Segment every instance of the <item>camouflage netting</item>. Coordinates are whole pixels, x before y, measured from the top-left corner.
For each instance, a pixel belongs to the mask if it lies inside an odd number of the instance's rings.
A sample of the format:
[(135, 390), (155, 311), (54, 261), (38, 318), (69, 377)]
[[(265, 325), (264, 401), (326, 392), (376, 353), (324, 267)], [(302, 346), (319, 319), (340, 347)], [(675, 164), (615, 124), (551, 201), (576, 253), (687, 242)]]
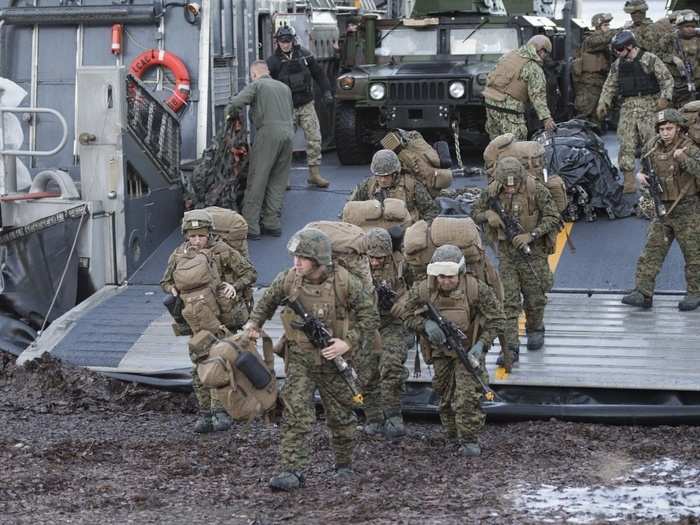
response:
[(249, 146), (246, 139), (246, 130), (239, 119), (227, 120), (225, 127), (220, 130), (212, 144), (204, 150), (203, 154), (186, 183), (185, 192), (185, 209), (217, 206), (239, 211), (241, 205), (246, 183), (249, 166)]

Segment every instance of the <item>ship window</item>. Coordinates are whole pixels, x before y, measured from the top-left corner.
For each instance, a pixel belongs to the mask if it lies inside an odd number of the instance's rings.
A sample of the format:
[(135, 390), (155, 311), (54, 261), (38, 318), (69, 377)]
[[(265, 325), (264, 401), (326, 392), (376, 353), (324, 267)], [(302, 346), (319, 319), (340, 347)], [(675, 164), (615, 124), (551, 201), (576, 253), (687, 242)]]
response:
[(480, 28), (474, 32), (474, 28), (466, 28), (464, 29), (452, 29), (450, 35), (450, 53), (454, 55), (502, 54), (517, 48), (518, 46), (518, 36), (516, 28)]
[(381, 30), (381, 42), (376, 49), (376, 56), (383, 56), (428, 55), (437, 55), (437, 32), (435, 29), (429, 30), (423, 30), (403, 28), (397, 29), (391, 30)]

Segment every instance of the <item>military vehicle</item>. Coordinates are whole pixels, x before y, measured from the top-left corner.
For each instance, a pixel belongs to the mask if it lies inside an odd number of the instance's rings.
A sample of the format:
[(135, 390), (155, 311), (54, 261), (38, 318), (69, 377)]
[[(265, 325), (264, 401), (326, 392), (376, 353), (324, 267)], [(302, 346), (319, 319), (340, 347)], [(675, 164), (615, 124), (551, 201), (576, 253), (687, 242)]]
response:
[(508, 5), (509, 13), (500, 1), (480, 1), (466, 2), (417, 0), (409, 19), (380, 19), (375, 15), (341, 17), (341, 38), (340, 75), (337, 79), (335, 133), (338, 156), (342, 164), (361, 164), (367, 162), (376, 144), (389, 128), (416, 129), (435, 138), (446, 139), (457, 148), (460, 142), (475, 145), (483, 145), (487, 137), (484, 131), (485, 115), (482, 92), (488, 75), (501, 55), (519, 47), (535, 34), (546, 34), (553, 42), (552, 63), (547, 65), (551, 106), (556, 117), (561, 115), (567, 110), (567, 100), (561, 97), (564, 70), (565, 44), (565, 32), (550, 18), (525, 14), (513, 16), (509, 14), (532, 12), (532, 1), (528, 9), (518, 4)]

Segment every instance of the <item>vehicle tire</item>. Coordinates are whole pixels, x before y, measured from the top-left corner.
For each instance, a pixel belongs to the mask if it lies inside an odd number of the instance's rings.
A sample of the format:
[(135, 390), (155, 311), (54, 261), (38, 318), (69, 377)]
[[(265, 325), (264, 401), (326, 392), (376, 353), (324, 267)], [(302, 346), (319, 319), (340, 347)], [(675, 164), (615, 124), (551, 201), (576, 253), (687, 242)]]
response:
[(371, 158), (372, 150), (371, 145), (362, 142), (360, 132), (363, 124), (352, 104), (340, 102), (336, 104), (335, 113), (335, 141), (337, 153), (341, 164), (346, 165), (357, 165), (368, 164)]

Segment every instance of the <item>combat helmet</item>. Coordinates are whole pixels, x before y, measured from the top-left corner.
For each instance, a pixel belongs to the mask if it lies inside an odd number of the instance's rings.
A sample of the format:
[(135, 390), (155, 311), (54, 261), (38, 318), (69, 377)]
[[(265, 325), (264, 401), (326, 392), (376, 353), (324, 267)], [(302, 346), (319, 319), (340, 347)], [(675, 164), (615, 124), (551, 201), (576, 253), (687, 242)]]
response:
[(687, 24), (692, 24), (696, 26), (700, 23), (700, 18), (696, 12), (690, 9), (685, 9), (676, 12), (676, 14), (674, 22), (677, 27)]
[(183, 234), (191, 234), (189, 235), (198, 234), (209, 234), (213, 224), (212, 216), (207, 211), (200, 209), (194, 209), (196, 210), (191, 210), (184, 213), (182, 223), (181, 230)]
[(672, 108), (670, 108), (657, 112), (655, 126), (656, 131), (658, 132), (659, 128), (662, 124), (669, 123), (677, 124), (679, 126), (684, 129), (688, 129), (688, 123), (685, 117), (676, 109)]
[(495, 180), (505, 187), (519, 186), (526, 176), (526, 172), (521, 163), (516, 157), (504, 157), (498, 161), (495, 170)]
[(552, 44), (550, 39), (546, 36), (541, 34), (537, 34), (532, 37), (527, 41), (527, 45), (532, 45), (538, 51), (544, 48), (548, 53), (552, 54)]
[(287, 245), (288, 251), (293, 255), (307, 258), (316, 261), (319, 265), (328, 266), (332, 265), (332, 250), (330, 238), (321, 230), (314, 228), (304, 228), (293, 235), (290, 239)]
[(286, 25), (281, 25), (278, 29), (275, 34), (275, 38), (278, 42), (282, 41), (291, 42), (296, 38), (296, 32), (294, 28), (290, 26)]
[(466, 272), (466, 267), (463, 253), (456, 245), (446, 244), (437, 248), (433, 254), (430, 262), (427, 267), (427, 275), (435, 277), (440, 275), (451, 276), (455, 276)]
[(374, 176), (383, 176), (396, 174), (400, 172), (401, 168), (400, 160), (394, 151), (387, 149), (381, 149), (375, 153), (371, 161), (370, 170)]
[(645, 0), (627, 0), (624, 5), (623, 9), (625, 13), (631, 14), (637, 12), (644, 12), (648, 11), (648, 6)]
[(367, 248), (366, 252), (368, 256), (378, 258), (384, 257), (392, 255), (393, 245), (391, 237), (388, 231), (382, 228), (372, 228), (367, 231)]
[(619, 52), (629, 46), (636, 47), (638, 46), (635, 36), (633, 32), (629, 30), (624, 30), (615, 35), (611, 42), (611, 46), (615, 52)]
[(592, 18), (591, 22), (593, 27), (597, 29), (602, 25), (611, 21), (613, 17), (611, 13), (596, 13)]

